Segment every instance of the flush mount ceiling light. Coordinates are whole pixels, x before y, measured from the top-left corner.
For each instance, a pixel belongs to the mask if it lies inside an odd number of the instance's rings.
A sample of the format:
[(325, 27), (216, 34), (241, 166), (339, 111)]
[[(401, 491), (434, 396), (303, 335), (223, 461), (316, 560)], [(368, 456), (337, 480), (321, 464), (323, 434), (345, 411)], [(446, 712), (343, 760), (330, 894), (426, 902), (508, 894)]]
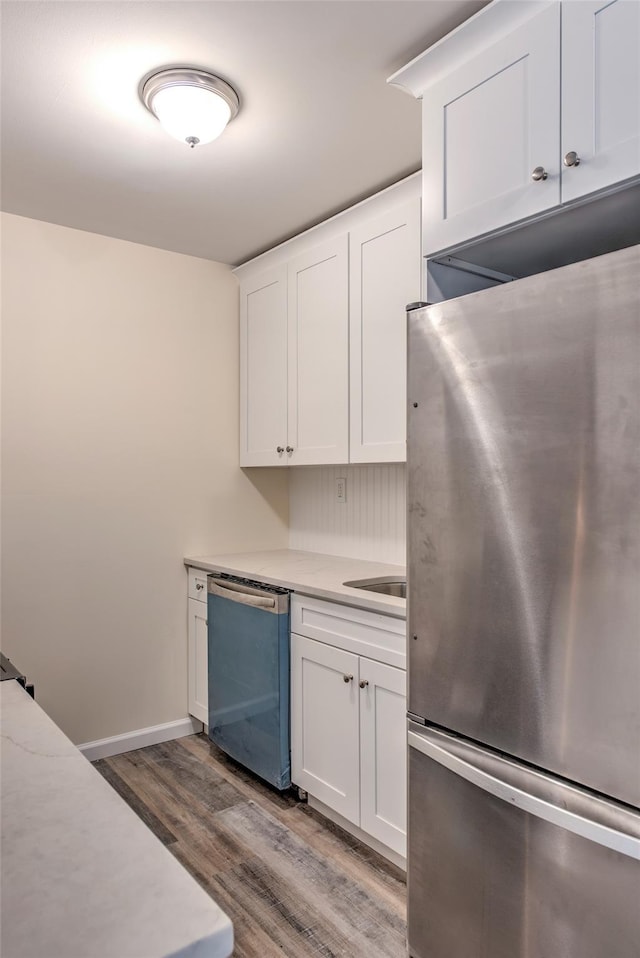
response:
[(156, 117), (167, 132), (177, 139), (187, 143), (191, 147), (212, 141), (221, 134), (229, 121), (235, 117), (239, 109), (239, 97), (230, 85), (214, 75), (202, 70), (190, 68), (174, 68), (158, 71), (141, 83), (140, 96), (147, 109)]

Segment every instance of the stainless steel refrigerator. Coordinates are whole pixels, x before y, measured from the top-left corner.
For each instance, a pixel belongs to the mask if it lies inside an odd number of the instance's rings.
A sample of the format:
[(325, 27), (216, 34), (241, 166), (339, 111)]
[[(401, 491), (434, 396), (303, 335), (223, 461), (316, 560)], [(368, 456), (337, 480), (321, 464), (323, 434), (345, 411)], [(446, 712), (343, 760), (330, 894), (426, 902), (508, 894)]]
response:
[(409, 951), (412, 958), (639, 958), (640, 942), (640, 250), (638, 246), (409, 313), (408, 439), (409, 667)]

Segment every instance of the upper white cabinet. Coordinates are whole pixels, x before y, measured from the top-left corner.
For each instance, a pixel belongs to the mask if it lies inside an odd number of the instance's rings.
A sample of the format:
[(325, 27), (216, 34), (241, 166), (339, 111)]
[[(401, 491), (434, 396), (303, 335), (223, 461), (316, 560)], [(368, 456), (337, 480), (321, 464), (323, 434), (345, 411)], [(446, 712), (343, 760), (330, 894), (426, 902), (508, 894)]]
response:
[(562, 200), (569, 201), (637, 175), (640, 171), (640, 3), (636, 0), (582, 0), (562, 4), (562, 158)]
[(281, 266), (248, 279), (241, 289), (240, 316), (240, 371), (241, 387), (240, 436), (242, 465), (276, 465), (284, 459), (287, 442), (287, 269)]
[(241, 286), (240, 335), (240, 376), (241, 396), (240, 465), (245, 466), (333, 463), (348, 462), (348, 237), (344, 234), (272, 269), (248, 277)]
[(401, 461), (406, 458), (406, 331), (405, 308), (408, 302), (420, 300), (420, 200), (417, 198), (351, 231), (349, 239), (350, 270), (350, 461), (355, 463)]
[(420, 299), (420, 178), (414, 176), (239, 268), (241, 305), (240, 344), (240, 466), (299, 465), (402, 461), (406, 458), (405, 425), (406, 356), (406, 303)]
[(289, 332), (288, 337), (288, 407), (287, 454), (291, 463), (300, 465), (347, 462), (349, 441), (348, 404), (348, 240), (345, 234), (292, 260), (288, 265)]
[(461, 66), (425, 92), (423, 99), (423, 243), (425, 254), (450, 247), (514, 221), (543, 212), (560, 201), (559, 152), (560, 6), (555, 3)]
[(464, 246), (472, 241), (612, 187), (640, 174), (640, 3), (636, 0), (496, 0), (390, 79), (423, 99), (423, 253), (427, 257)]

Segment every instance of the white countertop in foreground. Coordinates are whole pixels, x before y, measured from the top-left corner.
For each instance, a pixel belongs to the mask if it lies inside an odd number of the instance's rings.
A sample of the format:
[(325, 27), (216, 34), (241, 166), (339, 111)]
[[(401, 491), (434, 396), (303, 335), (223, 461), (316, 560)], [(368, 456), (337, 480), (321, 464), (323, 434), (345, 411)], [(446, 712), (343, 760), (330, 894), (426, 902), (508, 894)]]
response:
[(406, 600), (344, 586), (345, 581), (387, 576), (405, 576), (405, 568), (401, 566), (293, 550), (270, 551), (230, 554), (185, 558), (186, 565), (213, 572), (222, 572), (259, 580), (267, 584), (280, 586), (298, 592), (404, 618), (406, 617)]
[(2, 853), (1, 867), (2, 921), (0, 952), (3, 958), (161, 958), (227, 958), (233, 950), (233, 932), (230, 920), (15, 680), (0, 682), (0, 704), (2, 724), (1, 781)]

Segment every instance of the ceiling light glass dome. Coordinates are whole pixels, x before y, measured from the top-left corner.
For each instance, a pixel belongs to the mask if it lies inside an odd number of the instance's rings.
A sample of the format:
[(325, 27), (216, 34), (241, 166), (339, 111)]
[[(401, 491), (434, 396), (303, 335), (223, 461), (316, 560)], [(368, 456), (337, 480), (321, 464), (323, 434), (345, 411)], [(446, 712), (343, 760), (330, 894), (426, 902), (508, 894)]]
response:
[(222, 133), (229, 121), (235, 117), (239, 109), (239, 99), (234, 89), (223, 80), (208, 72), (190, 68), (174, 68), (156, 72), (142, 83), (140, 94), (143, 103), (156, 117), (170, 135), (192, 147), (212, 141)]

